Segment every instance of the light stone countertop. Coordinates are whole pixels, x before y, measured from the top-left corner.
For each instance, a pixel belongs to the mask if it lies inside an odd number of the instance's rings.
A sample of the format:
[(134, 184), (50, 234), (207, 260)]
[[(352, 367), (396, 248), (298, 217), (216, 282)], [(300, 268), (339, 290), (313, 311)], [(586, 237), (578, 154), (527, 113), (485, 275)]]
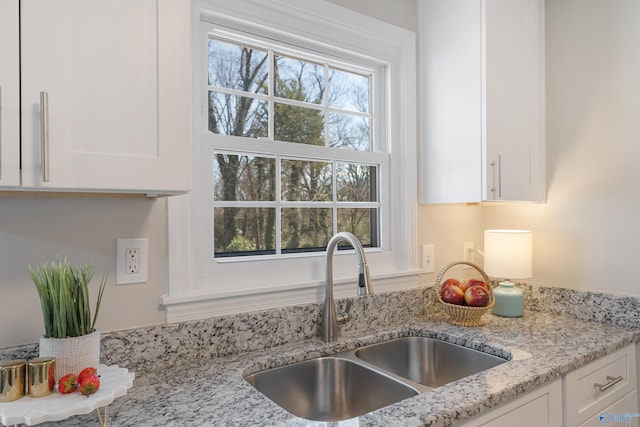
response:
[[(181, 357), (169, 358), (137, 373), (133, 387), (126, 396), (119, 398), (109, 407), (109, 425), (113, 427), (128, 426), (447, 426), (511, 399), (561, 376), (602, 356), (640, 339), (640, 330), (548, 313), (526, 311), (523, 318), (512, 319), (486, 315), (487, 325), (477, 328), (456, 327), (444, 321), (441, 314), (434, 314), (431, 319), (418, 318), (393, 325), (376, 325), (372, 331), (348, 330), (336, 343), (326, 344), (316, 338), (307, 339), (243, 353), (207, 358), (194, 353), (206, 353), (205, 349), (196, 347), (183, 352)], [(338, 423), (312, 422), (292, 415), (262, 395), (244, 380), (242, 375), (402, 336), (430, 336), (512, 359), (509, 362), (359, 417)], [(95, 413), (55, 423), (45, 423), (40, 426), (78, 426), (97, 425)], [(175, 353), (182, 343), (175, 343), (171, 350)]]

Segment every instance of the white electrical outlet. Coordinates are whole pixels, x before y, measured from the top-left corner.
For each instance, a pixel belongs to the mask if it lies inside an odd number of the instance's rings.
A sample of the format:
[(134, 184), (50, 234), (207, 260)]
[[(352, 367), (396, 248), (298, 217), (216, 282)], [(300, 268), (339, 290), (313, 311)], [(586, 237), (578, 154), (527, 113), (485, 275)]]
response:
[(140, 252), (139, 248), (126, 248), (126, 259), (125, 274), (140, 274), (140, 262), (139, 258)]
[(148, 240), (145, 238), (123, 239), (118, 238), (116, 241), (116, 285), (140, 283), (147, 283), (147, 262)]
[(431, 273), (435, 272), (435, 249), (434, 244), (422, 244), (422, 267), (425, 273)]
[[(475, 247), (473, 242), (464, 242), (463, 245), (463, 261), (469, 262), (475, 264)], [(462, 267), (465, 269), (470, 269), (473, 267), (467, 266)]]

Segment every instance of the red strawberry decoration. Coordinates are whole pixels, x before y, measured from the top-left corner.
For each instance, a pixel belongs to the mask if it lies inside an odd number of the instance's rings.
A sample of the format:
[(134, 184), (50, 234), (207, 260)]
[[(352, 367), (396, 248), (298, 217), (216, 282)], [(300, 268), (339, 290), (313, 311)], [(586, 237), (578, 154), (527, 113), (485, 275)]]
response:
[(97, 375), (97, 369), (94, 367), (87, 367), (83, 369), (82, 369), (77, 378), (77, 383), (81, 383), (84, 378), (88, 375)]
[(77, 377), (73, 374), (67, 374), (59, 379), (58, 386), (59, 392), (63, 394), (68, 394), (74, 392), (78, 387)]
[(87, 397), (97, 392), (100, 386), (100, 378), (97, 374), (86, 373), (83, 377), (79, 384), (79, 389), (81, 393)]

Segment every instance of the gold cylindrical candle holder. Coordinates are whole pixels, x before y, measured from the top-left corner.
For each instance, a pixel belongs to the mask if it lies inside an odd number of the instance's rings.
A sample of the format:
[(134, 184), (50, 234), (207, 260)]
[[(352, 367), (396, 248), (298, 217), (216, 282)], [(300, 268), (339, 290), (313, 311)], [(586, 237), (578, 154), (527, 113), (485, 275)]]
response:
[(28, 395), (34, 398), (43, 397), (53, 393), (55, 386), (55, 358), (51, 357), (40, 357), (32, 359), (28, 362)]
[(0, 402), (8, 402), (16, 400), (24, 396), (25, 394), (25, 388), (26, 368), (27, 364), (26, 360), (18, 359), (3, 361), (0, 362)]

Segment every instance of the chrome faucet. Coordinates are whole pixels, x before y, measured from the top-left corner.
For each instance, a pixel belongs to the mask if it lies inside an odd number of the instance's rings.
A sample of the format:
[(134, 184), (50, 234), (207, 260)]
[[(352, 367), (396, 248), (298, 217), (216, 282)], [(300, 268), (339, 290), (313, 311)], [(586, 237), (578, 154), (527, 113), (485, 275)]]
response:
[(321, 337), (323, 341), (328, 342), (335, 341), (339, 336), (338, 323), (343, 323), (348, 319), (348, 314), (337, 315), (333, 295), (333, 256), (335, 249), (339, 242), (346, 241), (352, 245), (355, 250), (358, 261), (358, 279), (357, 296), (373, 295), (373, 292), (369, 271), (362, 245), (356, 236), (348, 232), (339, 232), (332, 237), (327, 246), (325, 262), (326, 266), (325, 283), (325, 300), (322, 324), (322, 332)]

